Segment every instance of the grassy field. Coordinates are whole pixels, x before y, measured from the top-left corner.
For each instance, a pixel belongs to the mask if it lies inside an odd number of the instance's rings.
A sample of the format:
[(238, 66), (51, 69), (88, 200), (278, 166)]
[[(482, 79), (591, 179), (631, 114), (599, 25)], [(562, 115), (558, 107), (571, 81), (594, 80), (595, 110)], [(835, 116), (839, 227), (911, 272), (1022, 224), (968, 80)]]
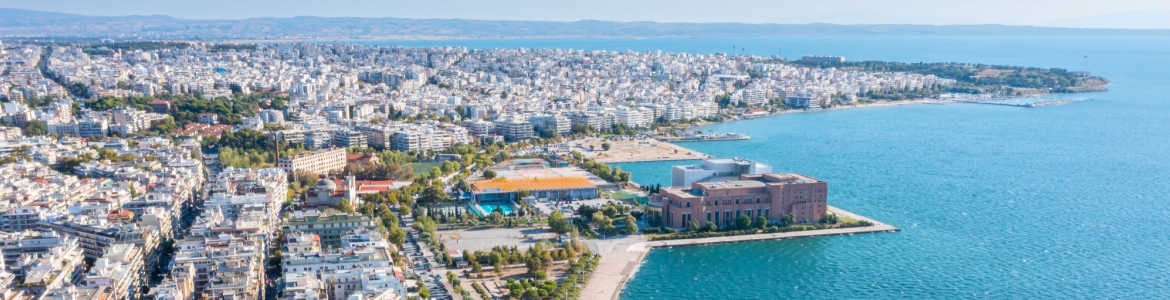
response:
[(621, 190), (614, 191), (606, 192), (603, 196), (622, 201), (634, 205), (639, 205), (644, 204), (648, 202), (648, 197), (642, 196), (629, 192)]
[(430, 176), (430, 172), (433, 167), (437, 167), (441, 165), (441, 162), (414, 162), (407, 165), (414, 171), (415, 178), (420, 178)]

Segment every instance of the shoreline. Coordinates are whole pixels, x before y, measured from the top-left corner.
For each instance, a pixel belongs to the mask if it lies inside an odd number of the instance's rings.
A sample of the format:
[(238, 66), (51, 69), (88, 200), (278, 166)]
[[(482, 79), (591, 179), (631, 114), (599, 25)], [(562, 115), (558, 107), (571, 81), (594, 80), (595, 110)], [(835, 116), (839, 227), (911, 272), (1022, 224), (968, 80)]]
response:
[(900, 231), (897, 227), (829, 205), (828, 211), (839, 215), (870, 222), (871, 226), (773, 233), (672, 240), (647, 241), (644, 235), (630, 236), (614, 240), (604, 240), (590, 244), (590, 248), (602, 255), (597, 267), (582, 290), (582, 299), (618, 299), (625, 286), (641, 266), (647, 254), (654, 248), (663, 248), (745, 242), (812, 237)]

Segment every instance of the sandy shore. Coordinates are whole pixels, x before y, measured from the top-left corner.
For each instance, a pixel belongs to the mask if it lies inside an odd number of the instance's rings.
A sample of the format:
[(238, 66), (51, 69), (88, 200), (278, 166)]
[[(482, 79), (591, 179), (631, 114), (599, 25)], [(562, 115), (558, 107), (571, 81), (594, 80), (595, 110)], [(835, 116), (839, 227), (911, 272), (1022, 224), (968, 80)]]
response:
[(654, 247), (667, 247), (700, 245), (778, 239), (865, 233), (898, 231), (898, 228), (842, 209), (830, 206), (829, 211), (839, 215), (870, 222), (875, 225), (863, 227), (843, 228), (777, 233), (744, 235), (691, 239), (648, 241), (641, 235), (615, 239), (590, 241), (591, 250), (603, 256), (582, 292), (582, 299), (617, 299), (626, 282), (633, 276), (647, 253)]
[[(608, 140), (596, 138), (569, 141), (569, 146), (574, 150), (579, 151), (586, 157), (604, 163), (615, 163), (661, 161), (690, 160), (709, 158), (709, 155), (673, 144), (652, 139), (630, 139)], [(610, 143), (610, 150), (603, 150), (602, 143)]]

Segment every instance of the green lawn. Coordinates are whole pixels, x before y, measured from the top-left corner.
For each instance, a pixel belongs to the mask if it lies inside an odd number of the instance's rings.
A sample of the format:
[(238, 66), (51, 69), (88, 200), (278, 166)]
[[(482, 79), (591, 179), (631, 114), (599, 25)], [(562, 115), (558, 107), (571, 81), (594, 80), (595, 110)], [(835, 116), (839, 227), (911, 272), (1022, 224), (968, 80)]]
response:
[(648, 202), (648, 197), (642, 196), (622, 190), (607, 192), (603, 196), (622, 201), (635, 205), (639, 205), (644, 204)]
[(419, 178), (426, 177), (430, 176), (430, 172), (433, 167), (437, 167), (441, 165), (441, 162), (414, 162), (407, 165), (413, 169), (415, 178)]

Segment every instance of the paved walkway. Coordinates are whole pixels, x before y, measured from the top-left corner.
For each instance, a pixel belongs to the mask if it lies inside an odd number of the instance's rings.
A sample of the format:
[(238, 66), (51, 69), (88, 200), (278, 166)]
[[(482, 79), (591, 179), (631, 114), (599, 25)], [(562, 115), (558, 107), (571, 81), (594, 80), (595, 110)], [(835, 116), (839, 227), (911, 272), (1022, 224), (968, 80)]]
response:
[(617, 239), (589, 241), (591, 250), (603, 256), (582, 292), (582, 299), (617, 299), (622, 288), (635, 272), (650, 249), (657, 247), (669, 247), (777, 239), (878, 232), (899, 231), (896, 227), (834, 207), (828, 206), (829, 211), (838, 215), (871, 222), (873, 226), (761, 234), (742, 235), (719, 237), (655, 241), (646, 241), (643, 235), (629, 236)]

